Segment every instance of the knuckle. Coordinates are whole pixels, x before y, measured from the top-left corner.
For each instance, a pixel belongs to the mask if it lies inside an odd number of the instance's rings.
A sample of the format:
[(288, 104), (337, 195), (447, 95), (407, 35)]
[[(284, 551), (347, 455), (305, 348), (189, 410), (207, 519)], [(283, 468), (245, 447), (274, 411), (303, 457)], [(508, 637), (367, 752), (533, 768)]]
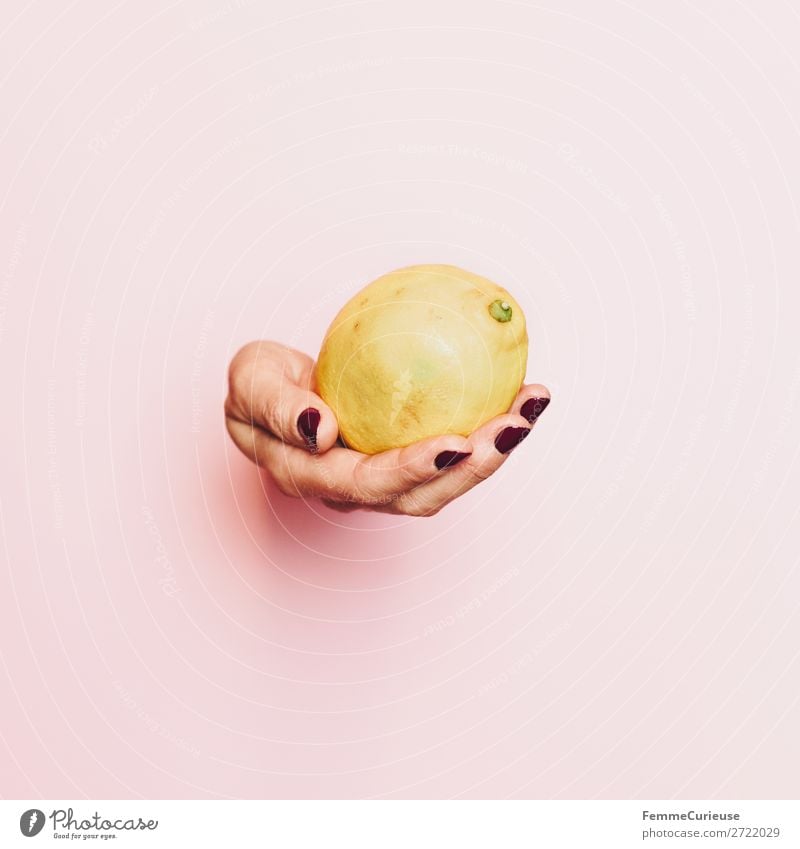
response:
[(282, 419), (280, 398), (274, 395), (263, 399), (260, 403), (262, 420), (268, 424), (274, 435), (283, 441), (283, 435), (281, 425)]
[(229, 395), (233, 398), (237, 399), (238, 405), (241, 406), (241, 399), (247, 397), (247, 388), (249, 383), (250, 365), (248, 361), (241, 357), (240, 351), (231, 362), (228, 375)]
[(253, 352), (253, 343), (248, 343), (239, 349), (234, 355), (231, 360), (229, 368), (229, 380), (231, 384), (235, 383), (243, 370), (252, 358)]
[(296, 481), (291, 476), (286, 474), (283, 470), (270, 469), (270, 475), (278, 490), (284, 495), (292, 497), (299, 497), (301, 493)]
[(353, 471), (352, 480), (347, 487), (348, 493), (353, 499), (362, 502), (369, 502), (379, 495), (374, 490), (374, 486), (371, 475), (367, 467), (362, 463), (357, 463)]
[(497, 467), (487, 459), (483, 459), (483, 460), (470, 465), (468, 469), (469, 474), (475, 482), (482, 482), (488, 479), (493, 474)]
[(235, 356), (247, 361), (268, 357), (272, 355), (278, 346), (274, 342), (267, 340), (254, 340), (241, 347)]
[(274, 356), (276, 347), (275, 343), (268, 341), (252, 341), (239, 348), (231, 360), (229, 368), (229, 382), (232, 386), (241, 385), (243, 381), (248, 379), (259, 362), (263, 363), (266, 360)]
[(398, 511), (405, 515), (413, 517), (428, 517), (436, 515), (442, 507), (438, 504), (433, 504), (423, 497), (417, 496), (412, 493), (407, 493), (400, 498), (397, 503)]

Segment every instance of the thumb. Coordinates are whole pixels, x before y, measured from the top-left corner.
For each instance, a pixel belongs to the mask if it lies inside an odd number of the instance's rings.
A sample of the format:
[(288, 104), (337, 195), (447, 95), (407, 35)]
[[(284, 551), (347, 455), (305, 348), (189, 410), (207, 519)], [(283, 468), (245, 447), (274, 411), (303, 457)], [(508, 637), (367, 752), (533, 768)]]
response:
[(325, 452), (335, 444), (338, 434), (338, 424), (332, 410), (310, 387), (313, 362), (307, 355), (273, 342), (252, 342), (241, 349), (232, 360), (229, 375), (230, 390), (226, 411), (229, 416), (264, 429), (282, 442), (316, 452)]

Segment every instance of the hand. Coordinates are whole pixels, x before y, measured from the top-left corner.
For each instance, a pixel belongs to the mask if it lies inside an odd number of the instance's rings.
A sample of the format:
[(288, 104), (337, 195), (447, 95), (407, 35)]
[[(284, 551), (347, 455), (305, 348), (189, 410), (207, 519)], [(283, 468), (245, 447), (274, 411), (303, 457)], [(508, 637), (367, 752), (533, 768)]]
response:
[(453, 434), (432, 437), (398, 449), (371, 456), (343, 447), (338, 440), (338, 425), (332, 410), (310, 388), (313, 361), (304, 354), (274, 342), (250, 342), (235, 355), (229, 370), (229, 393), (225, 404), (226, 424), (233, 441), (246, 456), (268, 471), (283, 494), (299, 497), (321, 497), (328, 506), (344, 511), (362, 508), (414, 516), (430, 516), (492, 474), (525, 437), (551, 398), (547, 389), (539, 384), (523, 385), (509, 412), (494, 418), (466, 437)]

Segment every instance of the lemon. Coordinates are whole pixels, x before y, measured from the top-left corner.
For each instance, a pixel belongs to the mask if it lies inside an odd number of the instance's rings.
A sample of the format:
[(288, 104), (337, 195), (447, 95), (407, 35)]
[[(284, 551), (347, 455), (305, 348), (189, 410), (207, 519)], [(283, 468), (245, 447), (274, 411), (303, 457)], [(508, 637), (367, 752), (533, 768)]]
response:
[(348, 447), (371, 454), (406, 445), (423, 438), (448, 433), (467, 435), (494, 416), (508, 411), (525, 377), (528, 345), (525, 317), (519, 305), (505, 289), (480, 276), (454, 266), (433, 264), (407, 267), (388, 273), (366, 286), (343, 307), (326, 333), (315, 369), (316, 390), (337, 415), (341, 437)]

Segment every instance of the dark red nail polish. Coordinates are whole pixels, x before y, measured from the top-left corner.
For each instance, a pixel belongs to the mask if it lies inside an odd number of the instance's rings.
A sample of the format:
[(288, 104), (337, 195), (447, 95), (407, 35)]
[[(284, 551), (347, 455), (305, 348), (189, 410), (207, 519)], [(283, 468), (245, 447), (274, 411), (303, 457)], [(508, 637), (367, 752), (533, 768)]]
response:
[(297, 422), (298, 429), (301, 435), (305, 440), (308, 446), (312, 450), (316, 450), (317, 446), (317, 432), (321, 418), (319, 411), (314, 408), (306, 408), (299, 416)]
[(456, 465), (471, 455), (471, 452), (443, 451), (438, 454), (434, 461), (437, 469), (440, 470)]
[(550, 402), (550, 398), (546, 397), (538, 398), (533, 397), (527, 400), (522, 406), (520, 412), (521, 416), (527, 419), (530, 424), (534, 424), (538, 418), (546, 408)]
[(530, 432), (530, 428), (510, 426), (504, 429), (498, 434), (495, 440), (495, 447), (501, 454), (505, 454), (509, 452), (522, 442)]

